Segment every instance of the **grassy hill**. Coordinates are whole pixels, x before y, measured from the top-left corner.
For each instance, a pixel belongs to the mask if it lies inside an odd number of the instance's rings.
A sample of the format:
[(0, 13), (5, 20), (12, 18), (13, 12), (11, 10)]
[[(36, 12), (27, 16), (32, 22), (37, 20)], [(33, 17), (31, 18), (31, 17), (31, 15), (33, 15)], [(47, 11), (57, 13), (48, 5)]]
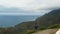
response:
[(57, 24), (60, 24), (60, 9), (54, 9), (56, 10), (52, 10), (50, 13), (43, 15), (43, 16), (36, 19), (36, 23), (39, 23), (40, 26), (46, 26), (44, 27), (49, 26)]
[(0, 28), (0, 33), (2, 34), (6, 34), (4, 33), (9, 34), (28, 34), (34, 32), (34, 27), (36, 23), (39, 27), (38, 26), (38, 30), (51, 29), (56, 28), (60, 28), (60, 9), (56, 9), (54, 10), (53, 10), (49, 13), (37, 18), (35, 21), (31, 21), (23, 22), (14, 26), (15, 27), (5, 28)]

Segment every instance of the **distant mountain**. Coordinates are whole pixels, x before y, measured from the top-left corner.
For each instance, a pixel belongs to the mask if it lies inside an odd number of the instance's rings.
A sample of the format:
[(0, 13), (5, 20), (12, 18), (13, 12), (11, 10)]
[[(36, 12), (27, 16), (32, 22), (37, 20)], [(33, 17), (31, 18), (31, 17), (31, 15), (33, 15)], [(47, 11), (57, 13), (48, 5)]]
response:
[[(30, 27), (32, 28), (32, 27), (34, 27), (34, 24), (37, 23), (37, 25), (39, 25), (40, 27), (43, 26), (43, 27), (47, 27), (47, 26), (55, 25), (55, 24), (60, 24), (60, 9), (56, 9), (51, 11), (51, 12), (49, 12), (48, 14), (46, 14), (40, 17), (39, 17), (35, 21), (32, 21), (32, 22), (29, 21), (29, 22), (23, 22), (24, 23), (18, 24), (18, 26), (17, 27), (20, 26), (21, 28), (23, 27), (27, 27), (29, 25), (28, 29)], [(21, 27), (21, 26), (23, 26)], [(26, 25), (26, 26), (25, 25)]]
[[(21, 23), (15, 26), (16, 29), (17, 27), (18, 31), (20, 29), (24, 31), (27, 30), (34, 30), (35, 22), (38, 26), (39, 24), (39, 28), (44, 27), (50, 27), (51, 26), (53, 27), (57, 26), (55, 27), (59, 26), (60, 28), (60, 25), (56, 25), (56, 24), (60, 24), (60, 9), (57, 9), (53, 10), (47, 14), (43, 15), (44, 16), (39, 17), (34, 21), (30, 21)], [(53, 26), (53, 25), (54, 25), (55, 26)]]
[(50, 26), (56, 24), (60, 24), (60, 9), (57, 9), (53, 10), (49, 13), (42, 16), (38, 18), (37, 18), (35, 22), (38, 23), (39, 23), (40, 26)]
[[(50, 12), (49, 13), (37, 18), (35, 21), (31, 21), (23, 22), (19, 24), (15, 25), (15, 27), (5, 28), (4, 29), (4, 30), (0, 32), (1, 34), (1, 32), (5, 34), (6, 33), (15, 34), (28, 34), (30, 31), (30, 33), (34, 32), (35, 29), (34, 28), (35, 24), (39, 25), (38, 30), (40, 29), (40, 31), (42, 27), (42, 29), (50, 27), (50, 28), (58, 28), (56, 27), (60, 28), (60, 9), (56, 9), (54, 10), (53, 10)], [(28, 19), (29, 19), (29, 18), (28, 17)], [(51, 26), (52, 26), (53, 27), (51, 27)], [(1, 29), (1, 28), (0, 27), (0, 29)], [(2, 27), (2, 29), (3, 29), (3, 28)], [(13, 32), (14, 33), (12, 33), (12, 32)]]
[[(53, 10), (50, 12), (49, 13), (37, 18), (35, 21), (30, 21), (21, 23), (15, 26), (15, 29), (16, 27), (19, 31), (20, 29), (24, 31), (27, 30), (34, 30), (35, 22), (38, 26), (39, 24), (39, 28), (46, 27), (44, 28), (52, 26), (53, 27), (55, 27), (56, 26), (57, 28), (57, 25), (54, 24), (60, 24), (60, 9), (56, 9), (54, 10)], [(60, 25), (58, 25), (59, 26), (60, 28)], [(55, 26), (53, 26), (53, 25), (54, 25)]]

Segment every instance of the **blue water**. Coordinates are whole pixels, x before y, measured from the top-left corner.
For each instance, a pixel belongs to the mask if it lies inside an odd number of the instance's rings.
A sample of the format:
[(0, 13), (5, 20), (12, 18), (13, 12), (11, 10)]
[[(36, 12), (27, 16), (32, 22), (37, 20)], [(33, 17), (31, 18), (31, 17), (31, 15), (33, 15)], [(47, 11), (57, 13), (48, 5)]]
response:
[(3, 15), (1, 16), (0, 17), (0, 27), (10, 27), (18, 24), (24, 22), (28, 21), (32, 21), (39, 17), (39, 15), (29, 15), (21, 16), (23, 15), (17, 16), (11, 16)]

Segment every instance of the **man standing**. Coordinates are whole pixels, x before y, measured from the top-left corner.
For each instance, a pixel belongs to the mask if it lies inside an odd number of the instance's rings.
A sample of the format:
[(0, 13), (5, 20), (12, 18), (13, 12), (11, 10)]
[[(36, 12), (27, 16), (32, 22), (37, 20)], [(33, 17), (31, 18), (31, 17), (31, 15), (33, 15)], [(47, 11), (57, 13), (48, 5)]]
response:
[(35, 31), (39, 30), (38, 29), (38, 24), (36, 22), (34, 27)]

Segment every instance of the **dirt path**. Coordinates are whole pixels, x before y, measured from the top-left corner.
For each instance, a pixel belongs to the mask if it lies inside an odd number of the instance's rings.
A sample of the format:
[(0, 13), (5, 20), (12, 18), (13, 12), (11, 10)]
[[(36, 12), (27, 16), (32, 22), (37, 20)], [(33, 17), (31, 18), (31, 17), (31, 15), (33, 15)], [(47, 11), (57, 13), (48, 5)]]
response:
[(35, 33), (32, 34), (55, 34), (56, 33), (58, 29), (49, 29), (47, 30), (39, 31)]

